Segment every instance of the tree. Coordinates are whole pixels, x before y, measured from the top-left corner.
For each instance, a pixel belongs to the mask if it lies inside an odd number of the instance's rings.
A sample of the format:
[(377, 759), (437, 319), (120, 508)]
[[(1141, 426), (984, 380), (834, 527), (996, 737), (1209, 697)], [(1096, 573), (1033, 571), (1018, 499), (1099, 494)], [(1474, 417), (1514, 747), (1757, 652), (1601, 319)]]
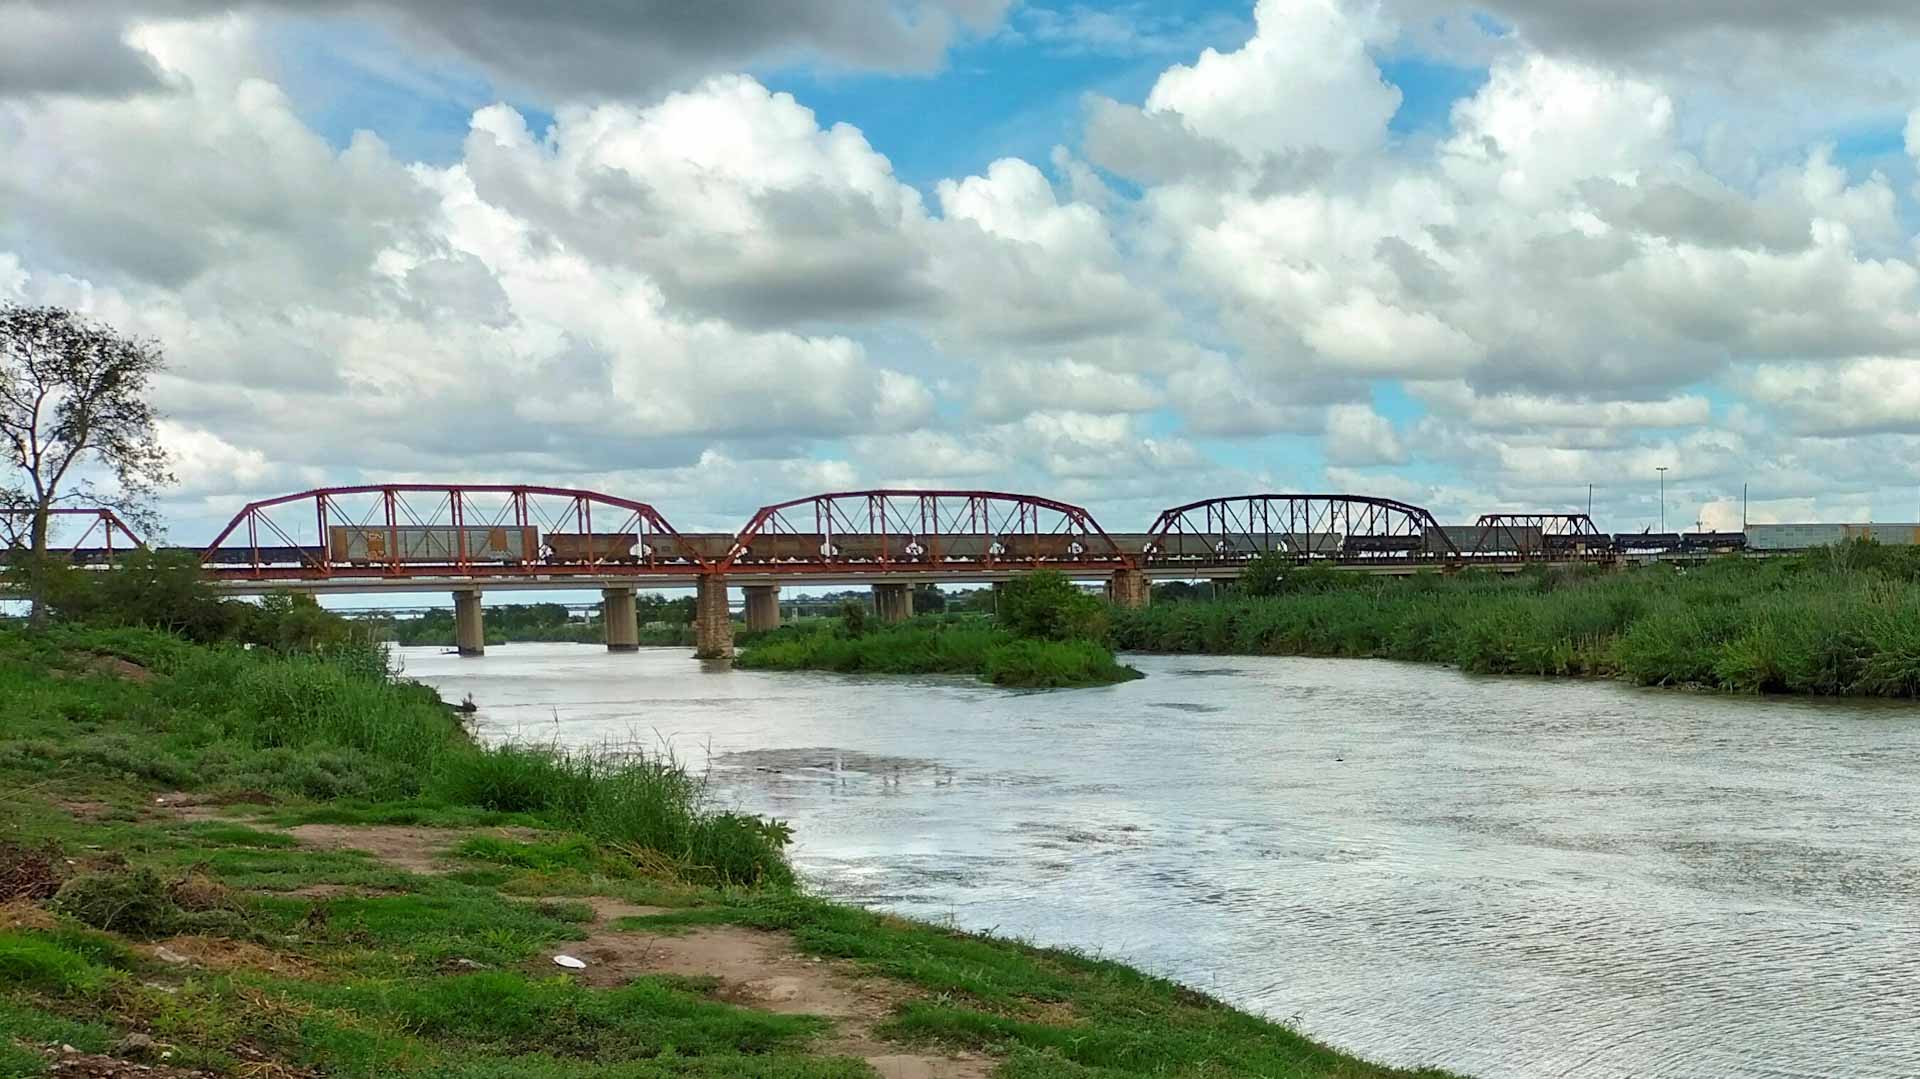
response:
[(918, 613), (927, 614), (935, 614), (944, 613), (948, 606), (947, 598), (935, 584), (922, 584), (915, 587), (913, 591), (913, 610)]
[(1084, 639), (1100, 641), (1106, 638), (1109, 618), (1106, 603), (1077, 589), (1067, 577), (1055, 571), (1041, 571), (1014, 578), (1005, 586), (999, 622), (1018, 637), (1054, 640)]
[[(51, 509), (77, 500), (115, 508), (131, 519), (151, 524), (145, 509), (154, 490), (173, 481), (155, 431), (157, 415), (146, 398), (151, 378), (165, 367), (156, 342), (125, 337), (107, 326), (61, 308), (0, 305), (0, 447), (13, 474), (0, 484), (0, 520), (25, 521), (24, 542), (18, 524), (8, 526), (7, 546), (26, 549), (27, 579), (35, 626), (45, 621), (43, 583)], [(93, 469), (113, 477), (115, 491), (97, 489), (89, 474)]]

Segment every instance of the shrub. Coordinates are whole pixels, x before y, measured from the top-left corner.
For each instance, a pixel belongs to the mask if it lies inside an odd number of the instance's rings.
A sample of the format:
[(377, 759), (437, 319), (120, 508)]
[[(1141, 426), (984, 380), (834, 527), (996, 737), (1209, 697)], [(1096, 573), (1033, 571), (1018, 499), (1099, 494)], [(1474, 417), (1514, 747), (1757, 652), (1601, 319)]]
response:
[(1006, 584), (1001, 601), (999, 623), (1016, 636), (1044, 640), (1105, 640), (1108, 632), (1108, 607), (1102, 601), (1079, 590), (1064, 575), (1054, 571), (1041, 571), (1016, 578)]

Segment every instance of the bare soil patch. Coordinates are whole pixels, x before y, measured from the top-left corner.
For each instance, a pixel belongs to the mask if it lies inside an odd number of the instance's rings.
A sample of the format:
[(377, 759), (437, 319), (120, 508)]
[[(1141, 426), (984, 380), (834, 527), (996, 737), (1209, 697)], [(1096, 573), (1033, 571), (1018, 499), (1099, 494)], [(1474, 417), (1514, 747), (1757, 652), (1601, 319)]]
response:
[(159, 958), (157, 954), (162, 948), (173, 958), (162, 960), (171, 963), (184, 959), (187, 964), (215, 971), (247, 970), (268, 972), (295, 977), (309, 977), (314, 973), (311, 965), (296, 957), (280, 954), (254, 943), (226, 938), (189, 935), (169, 938), (141, 948), (142, 953), (151, 958)]
[(644, 917), (670, 913), (672, 908), (633, 903), (612, 897), (588, 895), (554, 895), (546, 896), (509, 897), (533, 904), (548, 903), (584, 903), (594, 911), (596, 925), (615, 919), (630, 917)]
[(28, 900), (14, 900), (0, 904), (0, 930), (51, 930), (57, 928), (59, 923), (52, 913)]
[(784, 1014), (811, 1014), (835, 1019), (837, 1029), (821, 1047), (828, 1052), (863, 1059), (885, 1079), (986, 1079), (994, 1062), (988, 1058), (969, 1054), (941, 1055), (905, 1052), (874, 1037), (871, 1030), (900, 1003), (915, 996), (915, 991), (898, 983), (854, 974), (838, 964), (798, 954), (786, 934), (726, 926), (701, 927), (681, 935), (605, 932), (552, 949), (542, 961), (544, 973), (562, 969), (551, 965), (553, 955), (566, 954), (585, 961), (588, 966), (572, 975), (595, 987), (618, 987), (643, 974), (669, 974), (720, 979), (714, 995), (737, 1005)]
[(531, 829), (503, 828), (476, 830), (387, 825), (304, 824), (286, 830), (304, 844), (322, 849), (362, 851), (388, 865), (425, 875), (444, 873), (450, 868), (442, 860), (446, 852), (458, 842), (470, 836), (484, 834), (524, 841), (538, 837), (539, 833)]

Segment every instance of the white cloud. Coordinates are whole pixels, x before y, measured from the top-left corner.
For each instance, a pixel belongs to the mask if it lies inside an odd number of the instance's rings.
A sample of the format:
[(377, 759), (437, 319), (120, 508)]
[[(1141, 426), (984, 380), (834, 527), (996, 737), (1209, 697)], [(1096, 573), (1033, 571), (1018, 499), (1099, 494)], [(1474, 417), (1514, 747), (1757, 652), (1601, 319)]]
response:
[(1333, 405), (1326, 413), (1326, 454), (1330, 464), (1345, 466), (1367, 466), (1405, 463), (1407, 452), (1391, 422), (1364, 404)]
[(1191, 65), (1174, 65), (1162, 73), (1146, 100), (1147, 113), (1176, 113), (1193, 132), (1255, 154), (1274, 154), (1311, 147), (1354, 153), (1377, 145), (1402, 98), (1399, 90), (1384, 81), (1366, 53), (1367, 44), (1381, 29), (1364, 16), (1358, 18), (1339, 0), (1260, 0), (1255, 10), (1256, 34), (1242, 49), (1225, 53), (1209, 48)]
[[(990, 26), (1000, 0), (890, 6), (937, 20), (913, 57), (880, 57), (817, 4), (646, 79), (643, 94), (608, 93), (610, 68), (562, 74), (377, 3), (396, 26), (533, 85), (571, 85), (590, 95), (479, 108), (458, 157), (433, 165), (409, 161), (371, 134), (330, 143), (272, 78), (256, 15), (119, 27), (108, 14), (55, 27), (68, 40), (101, 43), (98, 68), (70, 70), (62, 93), (0, 91), (0, 295), (73, 305), (163, 341), (176, 366), (159, 387), (194, 504), (310, 478), (487, 473), (586, 477), (704, 506), (867, 483), (920, 481), (1032, 489), (1139, 512), (1247, 476), (1272, 434), (1321, 449), (1277, 482), (1342, 482), (1405, 490), (1448, 507), (1568, 505), (1593, 481), (1614, 513), (1644, 513), (1654, 466), (1685, 470), (1688, 505), (1720, 516), (1728, 486), (1749, 478), (1773, 504), (1829, 514), (1889, 503), (1920, 440), (1920, 270), (1904, 161), (1862, 169), (1820, 132), (1714, 130), (1715, 116), (1765, 126), (1650, 45), (1579, 45), (1557, 0), (1498, 0), (1518, 29), (1470, 42), (1492, 69), (1439, 133), (1390, 134), (1400, 99), (1380, 61), (1415, 36), (1419, 0), (1262, 0), (1250, 39), (1167, 67), (1138, 105), (1089, 98), (1084, 135), (1041, 163), (1006, 156), (965, 174), (910, 185), (867, 135), (743, 74), (711, 74), (712, 56), (834, 56), (849, 64), (922, 65), (962, 28)], [(1015, 29), (1058, 48), (1151, 53), (1156, 9), (1128, 9), (1129, 25), (1070, 6), (1015, 16)], [(1365, 403), (1396, 380), (1429, 414), (1398, 427)], [(1672, 37), (1778, 31), (1674, 18)], [(1920, 163), (1920, 115), (1908, 95), (1894, 120)], [(472, 33), (522, 24), (489, 7)], [(922, 31), (892, 23), (872, 32), (897, 44)]]

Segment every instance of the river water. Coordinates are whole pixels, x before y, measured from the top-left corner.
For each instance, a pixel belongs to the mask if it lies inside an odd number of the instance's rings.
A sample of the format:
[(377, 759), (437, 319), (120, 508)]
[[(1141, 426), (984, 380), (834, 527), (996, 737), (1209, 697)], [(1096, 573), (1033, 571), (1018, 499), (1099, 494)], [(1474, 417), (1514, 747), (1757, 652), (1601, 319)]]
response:
[(1017, 694), (954, 678), (880, 678), (732, 671), (669, 648), (615, 656), (589, 645), (493, 646), (481, 660), (402, 648), (405, 669), (453, 699), (472, 694), (484, 735), (578, 745), (640, 742), (708, 773), (719, 802), (793, 823), (795, 863), (817, 890), (895, 912), (1097, 953), (1165, 975), (1381, 1062), (1440, 1066), (1483, 1077), (1920, 1076), (1920, 708), (1710, 697), (1597, 683), (1475, 678), (1423, 665), (1287, 658), (1135, 657), (1148, 679), (1096, 690)]

